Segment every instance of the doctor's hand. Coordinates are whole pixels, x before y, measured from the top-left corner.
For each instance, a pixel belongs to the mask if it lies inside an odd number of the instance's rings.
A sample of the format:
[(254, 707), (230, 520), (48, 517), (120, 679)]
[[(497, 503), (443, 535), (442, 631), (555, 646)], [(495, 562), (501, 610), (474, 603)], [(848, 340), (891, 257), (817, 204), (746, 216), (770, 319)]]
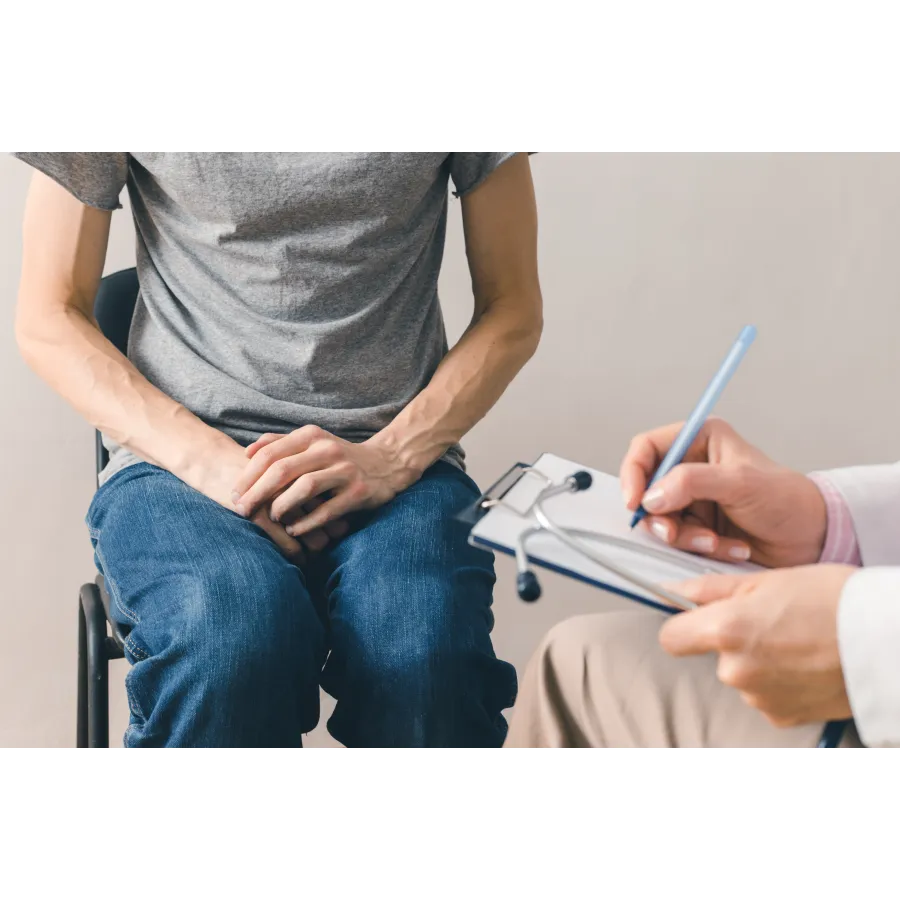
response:
[(824, 499), (811, 478), (778, 465), (738, 435), (726, 422), (710, 417), (682, 462), (647, 491), (649, 481), (682, 427), (680, 422), (635, 436), (620, 467), (621, 484), (627, 507), (635, 511), (641, 503), (648, 514), (641, 525), (672, 546), (722, 560), (736, 561), (749, 560), (768, 567), (798, 566), (819, 561), (826, 534), (827, 517)]
[(234, 485), (233, 499), (235, 511), (242, 515), (252, 516), (269, 502), (271, 519), (284, 525), (289, 536), (302, 537), (323, 528), (333, 538), (347, 533), (348, 524), (341, 518), (352, 511), (379, 507), (415, 481), (418, 475), (403, 465), (388, 443), (377, 435), (362, 443), (353, 443), (337, 437), (316, 426), (308, 425), (286, 435), (265, 434), (245, 450), (249, 461)]
[(660, 630), (660, 644), (673, 656), (718, 653), (718, 679), (739, 691), (745, 703), (760, 710), (772, 724), (780, 728), (852, 717), (839, 656), (837, 632), (837, 611), (843, 587), (856, 569), (849, 566), (817, 565), (737, 576), (712, 575), (678, 585), (675, 589), (701, 605), (699, 609), (674, 615)]

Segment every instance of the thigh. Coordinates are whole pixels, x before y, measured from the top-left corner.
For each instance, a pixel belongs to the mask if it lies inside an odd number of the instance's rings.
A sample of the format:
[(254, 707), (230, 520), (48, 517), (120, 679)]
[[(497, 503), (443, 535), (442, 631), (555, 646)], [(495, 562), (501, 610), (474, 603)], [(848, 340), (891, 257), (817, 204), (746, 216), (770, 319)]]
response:
[[(663, 651), (658, 642), (658, 632), (666, 617), (663, 613), (637, 609), (575, 618), (562, 623), (549, 632), (528, 668), (511, 729), (511, 744), (533, 744), (644, 747), (815, 747), (821, 733), (822, 723), (787, 729), (776, 729), (756, 710), (745, 705), (737, 691), (720, 683), (716, 675), (716, 656), (708, 655), (675, 659)], [(852, 728), (845, 739), (845, 745), (859, 744)]]
[[(226, 641), (226, 631), (240, 618), (264, 631), (275, 628), (272, 620), (290, 611), (279, 606), (274, 594), (293, 594), (297, 608), (309, 603), (302, 572), (283, 558), (273, 543), (257, 526), (220, 506), (167, 472), (149, 464), (138, 464), (121, 471), (98, 490), (86, 519), (100, 570), (104, 576), (113, 602), (113, 613), (124, 626), (143, 626), (141, 636), (149, 642), (198, 628), (219, 632)], [(153, 646), (139, 648), (145, 654), (153, 651)]]
[[(327, 601), (332, 650), (322, 683), (339, 701), (337, 723), (350, 716), (357, 722), (398, 706), (430, 720), (431, 736), (424, 742), (501, 742), (506, 726), (499, 711), (513, 703), (516, 685), (514, 668), (496, 659), (489, 636), (493, 626), (492, 593), (495, 579), (492, 554), (469, 546), (467, 528), (454, 517), (478, 497), (478, 489), (467, 475), (446, 462), (432, 467), (420, 481), (359, 523), (360, 527), (327, 554), (323, 593)], [(395, 717), (393, 723), (398, 733), (414, 726)]]
[(314, 725), (318, 715), (318, 677), (324, 657), (324, 629), (311, 602), (301, 571), (285, 560), (262, 530), (184, 484), (169, 473), (148, 464), (138, 464), (119, 472), (97, 492), (87, 517), (96, 557), (111, 597), (111, 614), (127, 630), (126, 653), (133, 667), (128, 683), (132, 712), (155, 740), (168, 741), (168, 732), (179, 732), (196, 741), (200, 732), (208, 743), (288, 741), (286, 725), (291, 724), (290, 742)]

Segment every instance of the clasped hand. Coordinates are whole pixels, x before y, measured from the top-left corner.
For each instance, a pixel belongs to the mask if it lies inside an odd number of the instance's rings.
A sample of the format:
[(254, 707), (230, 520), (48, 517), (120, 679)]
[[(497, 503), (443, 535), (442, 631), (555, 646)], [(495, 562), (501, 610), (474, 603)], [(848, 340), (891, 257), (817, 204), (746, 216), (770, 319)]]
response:
[(270, 520), (283, 526), (288, 535), (301, 540), (310, 550), (321, 550), (330, 539), (343, 536), (349, 527), (344, 517), (353, 511), (378, 508), (416, 480), (419, 475), (403, 464), (396, 451), (381, 434), (358, 444), (341, 439), (316, 426), (309, 425), (285, 435), (265, 434), (246, 449), (247, 465), (234, 485), (231, 497), (235, 512), (250, 519), (267, 507)]

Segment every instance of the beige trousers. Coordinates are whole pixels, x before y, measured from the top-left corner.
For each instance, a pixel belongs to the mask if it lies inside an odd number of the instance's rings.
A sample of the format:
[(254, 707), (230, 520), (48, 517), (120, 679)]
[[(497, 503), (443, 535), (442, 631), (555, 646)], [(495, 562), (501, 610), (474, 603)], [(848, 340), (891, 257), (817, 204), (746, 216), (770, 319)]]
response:
[[(815, 747), (820, 735), (822, 723), (782, 730), (770, 725), (758, 711), (747, 706), (736, 691), (721, 684), (716, 677), (716, 656), (673, 658), (660, 649), (657, 635), (666, 615), (646, 608), (580, 617), (565, 621), (550, 631), (527, 667), (510, 723), (506, 747)], [(841, 746), (861, 746), (855, 729), (849, 727)]]

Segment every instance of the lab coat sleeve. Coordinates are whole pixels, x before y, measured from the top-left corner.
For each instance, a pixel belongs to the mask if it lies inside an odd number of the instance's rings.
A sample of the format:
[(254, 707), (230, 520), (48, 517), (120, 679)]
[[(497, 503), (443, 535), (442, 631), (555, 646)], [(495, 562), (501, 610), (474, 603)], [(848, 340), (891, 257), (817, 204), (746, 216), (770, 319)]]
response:
[(846, 502), (852, 519), (863, 566), (885, 566), (900, 565), (900, 463), (890, 465), (863, 466), (829, 471), (822, 473), (840, 493)]
[(857, 729), (863, 743), (870, 747), (900, 747), (900, 567), (862, 568), (853, 574), (847, 582), (841, 597), (838, 612), (838, 641), (846, 688)]
[(900, 464), (839, 469), (823, 473), (844, 498), (852, 518), (863, 568), (851, 576), (844, 589), (838, 610), (838, 641), (847, 692), (857, 729), (864, 744), (871, 747), (900, 746)]

